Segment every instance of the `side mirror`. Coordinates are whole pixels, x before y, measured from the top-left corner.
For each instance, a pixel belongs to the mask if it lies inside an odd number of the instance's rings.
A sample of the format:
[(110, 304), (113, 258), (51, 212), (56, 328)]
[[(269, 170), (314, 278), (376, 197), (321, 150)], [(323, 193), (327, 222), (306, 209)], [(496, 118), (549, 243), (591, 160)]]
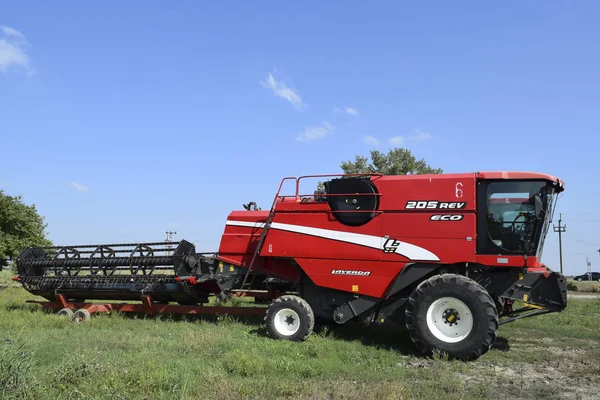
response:
[(541, 198), (542, 197), (538, 194), (536, 194), (534, 199), (535, 207), (535, 214), (537, 218), (540, 218), (544, 210), (543, 208), (543, 204)]

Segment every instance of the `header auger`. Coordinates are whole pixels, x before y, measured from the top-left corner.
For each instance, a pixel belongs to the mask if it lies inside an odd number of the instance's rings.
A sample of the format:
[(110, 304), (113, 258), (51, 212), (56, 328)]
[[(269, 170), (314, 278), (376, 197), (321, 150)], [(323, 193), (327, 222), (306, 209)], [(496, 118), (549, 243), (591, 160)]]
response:
[[(566, 307), (566, 278), (550, 270), (541, 261), (543, 245), (551, 221), (558, 193), (564, 190), (563, 182), (551, 175), (516, 172), (489, 172), (483, 173), (399, 176), (365, 175), (327, 175), (283, 179), (270, 209), (263, 211), (253, 201), (228, 215), (218, 252), (199, 253), (189, 241), (25, 248), (17, 259), (18, 279), (27, 290), (48, 300), (37, 302), (81, 322), (95, 312), (112, 311), (158, 313), (220, 313), (264, 315), (267, 329), (272, 338), (300, 341), (310, 336), (316, 318), (336, 324), (357, 323), (366, 325), (391, 321), (406, 327), (414, 344), (426, 354), (436, 349), (454, 358), (475, 359), (489, 350), (501, 324), (527, 317), (561, 311)], [(244, 294), (270, 306), (228, 307), (207, 305), (212, 295), (219, 300)], [(299, 194), (299, 180), (308, 178), (328, 179), (322, 188), (312, 194)], [(281, 194), (283, 183), (292, 181), (297, 189), (292, 195)], [(86, 302), (91, 299), (130, 302)]]

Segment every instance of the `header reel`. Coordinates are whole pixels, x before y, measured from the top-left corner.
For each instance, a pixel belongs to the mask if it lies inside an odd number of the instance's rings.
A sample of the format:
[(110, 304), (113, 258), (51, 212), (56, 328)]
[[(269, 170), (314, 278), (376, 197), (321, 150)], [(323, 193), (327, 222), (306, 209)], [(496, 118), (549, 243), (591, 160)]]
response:
[(23, 250), (16, 259), (17, 269), (20, 276), (65, 276), (98, 275), (109, 276), (126, 273), (133, 275), (151, 275), (156, 271), (172, 270), (177, 275), (189, 275), (193, 274), (198, 264), (198, 258), (194, 245), (183, 240), (178, 243), (176, 249), (171, 248), (174, 243), (166, 242), (67, 246), (30, 247)]

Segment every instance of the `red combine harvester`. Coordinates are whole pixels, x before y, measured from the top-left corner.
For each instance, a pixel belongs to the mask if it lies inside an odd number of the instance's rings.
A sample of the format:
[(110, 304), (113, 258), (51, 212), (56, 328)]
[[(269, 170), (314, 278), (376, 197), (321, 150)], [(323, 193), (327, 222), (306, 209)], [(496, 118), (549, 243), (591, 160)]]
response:
[[(79, 321), (89, 319), (91, 313), (115, 310), (127, 312), (204, 314), (209, 313), (264, 314), (266, 329), (273, 338), (300, 341), (310, 336), (316, 318), (338, 324), (356, 322), (366, 325), (390, 320), (405, 326), (418, 349), (430, 354), (435, 349), (457, 359), (475, 359), (486, 352), (494, 342), (499, 325), (526, 317), (564, 310), (567, 302), (566, 280), (560, 273), (550, 271), (541, 261), (542, 249), (559, 193), (565, 189), (562, 181), (552, 176), (535, 173), (486, 172), (482, 173), (398, 176), (366, 175), (327, 175), (283, 179), (270, 210), (262, 211), (253, 202), (228, 215), (218, 253), (197, 253), (193, 244), (182, 239), (173, 250), (170, 242), (25, 248), (17, 258), (18, 280), (27, 290), (48, 300), (36, 302)], [(220, 298), (243, 294), (271, 304), (267, 307), (207, 306), (211, 295)], [(324, 187), (307, 196), (299, 193), (300, 179), (325, 178)], [(287, 196), (280, 193), (285, 182), (295, 183), (295, 194)], [(92, 302), (88, 300), (127, 300), (131, 302)], [(513, 301), (521, 305), (515, 310)]]

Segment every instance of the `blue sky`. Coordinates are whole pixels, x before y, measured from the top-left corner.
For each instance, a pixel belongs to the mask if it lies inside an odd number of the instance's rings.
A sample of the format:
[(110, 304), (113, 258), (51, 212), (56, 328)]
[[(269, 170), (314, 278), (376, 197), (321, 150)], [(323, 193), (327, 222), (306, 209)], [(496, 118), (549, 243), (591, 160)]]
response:
[[(400, 144), (447, 173), (491, 170), (540, 171), (564, 178), (567, 189), (558, 203), (568, 230), (564, 237), (565, 273), (583, 273), (586, 255), (600, 271), (600, 225), (598, 167), (600, 29), (597, 24), (600, 3), (548, 1), (516, 2), (301, 2), (207, 2), (158, 0), (92, 3), (3, 2), (0, 7), (0, 133), (2, 153), (0, 188), (12, 195), (20, 194), (46, 217), (50, 238), (60, 244), (163, 240), (168, 229), (195, 243), (198, 251), (216, 251), (228, 212), (254, 200), (267, 209), (282, 176), (340, 172), (339, 163), (375, 148), (384, 151)], [(557, 235), (550, 232), (543, 261), (558, 269)]]

